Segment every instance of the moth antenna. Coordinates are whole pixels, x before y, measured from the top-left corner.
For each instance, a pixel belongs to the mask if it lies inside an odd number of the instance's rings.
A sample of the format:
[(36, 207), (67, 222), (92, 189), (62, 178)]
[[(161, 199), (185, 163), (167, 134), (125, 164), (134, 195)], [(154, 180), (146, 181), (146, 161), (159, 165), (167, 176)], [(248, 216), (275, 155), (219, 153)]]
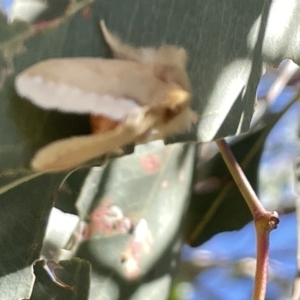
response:
[(109, 46), (113, 53), (114, 57), (122, 59), (130, 60), (135, 61), (141, 61), (142, 59), (142, 54), (143, 56), (141, 49), (138, 49), (124, 43), (121, 40), (117, 35), (109, 31), (106, 26), (104, 20), (100, 20), (100, 26), (104, 37), (106, 42)]

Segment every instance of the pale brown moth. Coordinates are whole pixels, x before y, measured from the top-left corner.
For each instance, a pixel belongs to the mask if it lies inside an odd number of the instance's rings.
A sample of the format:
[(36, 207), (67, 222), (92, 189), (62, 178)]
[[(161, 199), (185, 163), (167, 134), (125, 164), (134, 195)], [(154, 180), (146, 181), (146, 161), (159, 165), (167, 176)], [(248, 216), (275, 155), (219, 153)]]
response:
[(164, 45), (157, 49), (153, 48), (137, 48), (124, 44), (116, 35), (109, 32), (102, 20), (100, 24), (104, 36), (114, 55), (115, 59), (90, 58), (66, 58), (45, 60), (30, 67), (16, 77), (15, 86), (19, 95), (28, 99), (34, 104), (46, 109), (54, 109), (59, 111), (91, 115), (92, 134), (83, 136), (76, 136), (56, 141), (47, 145), (38, 151), (31, 161), (31, 165), (35, 170), (51, 172), (71, 169), (87, 161), (103, 154), (111, 152), (129, 143), (140, 143), (155, 139), (160, 139), (188, 128), (196, 119), (196, 113), (191, 110), (189, 106), (191, 97), (189, 80), (186, 70), (187, 55), (185, 49), (174, 46)]

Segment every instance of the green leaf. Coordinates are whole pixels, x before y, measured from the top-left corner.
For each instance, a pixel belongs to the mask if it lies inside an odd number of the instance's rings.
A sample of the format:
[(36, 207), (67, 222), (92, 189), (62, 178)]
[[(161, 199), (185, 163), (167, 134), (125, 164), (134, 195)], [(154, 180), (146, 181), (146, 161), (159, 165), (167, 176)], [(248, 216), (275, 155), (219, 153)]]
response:
[[(0, 223), (0, 250), (1, 254), (0, 259), (0, 286), (9, 295), (15, 295), (6, 299), (19, 299), (21, 293), (23, 298), (27, 297), (34, 282), (34, 278), (31, 270), (31, 266), (35, 260), (39, 258), (40, 251), (43, 243), (44, 233), (46, 228), (48, 216), (54, 200), (55, 192), (63, 176), (55, 175), (51, 175), (29, 174), (25, 172), (18, 175), (2, 175), (1, 179), (0, 196), (1, 200)], [(18, 289), (14, 288), (17, 284)]]
[(30, 266), (19, 270), (9, 274), (9, 273), (1, 277), (0, 283), (1, 297), (3, 299), (29, 299), (30, 297), (34, 281), (34, 277), (33, 273), (32, 266)]
[[(113, 160), (105, 167), (95, 167), (91, 169), (87, 176), (84, 170), (75, 171), (66, 181), (65, 186), (72, 187), (73, 176), (77, 177), (75, 181), (79, 181), (78, 172), (86, 177), (75, 205), (81, 220), (87, 221), (87, 227), (85, 233), (86, 240), (80, 247), (77, 255), (90, 261), (92, 265), (91, 299), (118, 299), (112, 295), (125, 295), (133, 293), (132, 299), (142, 299), (143, 291), (150, 295), (148, 299), (155, 299), (156, 289), (152, 286), (157, 286), (161, 292), (167, 297), (181, 244), (181, 231), (183, 218), (188, 204), (195, 156), (195, 144), (175, 144), (165, 147), (159, 142), (155, 142), (149, 145), (137, 147), (134, 154)], [(58, 197), (63, 203), (64, 194)]]
[(33, 178), (28, 175), (24, 175), (10, 181), (10, 184), (3, 185), (0, 190), (1, 200), (1, 210), (0, 215), (1, 225), (0, 234), (1, 238), (0, 247), (0, 251), (2, 254), (0, 258), (0, 271), (2, 275), (19, 270), (24, 267), (29, 266), (39, 257), (39, 253), (42, 245), (44, 232), (47, 222), (48, 216), (54, 200), (55, 192), (62, 177), (57, 175), (43, 175)]

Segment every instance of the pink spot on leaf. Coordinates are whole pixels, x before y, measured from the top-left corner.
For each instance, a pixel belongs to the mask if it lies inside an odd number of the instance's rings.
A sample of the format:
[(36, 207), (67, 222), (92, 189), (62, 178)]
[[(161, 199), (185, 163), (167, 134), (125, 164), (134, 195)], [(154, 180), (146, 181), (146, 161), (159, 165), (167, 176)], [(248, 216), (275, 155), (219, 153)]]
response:
[(125, 234), (131, 231), (133, 225), (131, 221), (128, 217), (124, 215), (120, 207), (111, 204), (110, 200), (104, 200), (101, 206), (95, 208), (89, 217), (90, 222), (89, 227), (89, 231), (88, 238), (90, 238), (93, 234), (98, 232), (106, 235), (121, 234)]
[(150, 231), (149, 231), (147, 222), (145, 219), (141, 219), (133, 232), (133, 236), (128, 245), (126, 250), (122, 253), (121, 258), (121, 262), (124, 268), (124, 272), (127, 278), (132, 279), (138, 279), (140, 274), (140, 263), (142, 258), (144, 254), (149, 254), (151, 249), (152, 243), (152, 239)]
[(153, 173), (159, 170), (161, 166), (161, 160), (155, 155), (147, 155), (143, 157), (142, 156), (141, 162), (142, 166), (145, 171), (149, 173)]

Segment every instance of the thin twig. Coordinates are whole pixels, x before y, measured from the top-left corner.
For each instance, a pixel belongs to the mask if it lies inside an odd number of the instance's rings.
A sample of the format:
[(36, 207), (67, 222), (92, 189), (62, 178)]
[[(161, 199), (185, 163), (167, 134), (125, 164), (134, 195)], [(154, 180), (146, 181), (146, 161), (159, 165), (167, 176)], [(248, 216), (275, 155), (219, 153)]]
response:
[(221, 154), (232, 176), (243, 196), (254, 218), (257, 211), (258, 212), (265, 213), (265, 210), (262, 205), (251, 186), (247, 179), (245, 175), (235, 158), (229, 146), (226, 141), (222, 139), (222, 140), (215, 141), (219, 148)]
[(269, 236), (270, 231), (276, 228), (279, 221), (278, 216), (276, 212), (270, 212), (265, 210), (251, 186), (244, 173), (235, 158), (225, 140), (216, 141), (221, 154), (232, 176), (244, 198), (252, 214), (255, 223), (257, 239), (257, 259), (256, 266), (255, 283), (253, 296), (252, 300), (264, 300), (266, 292), (268, 269)]

